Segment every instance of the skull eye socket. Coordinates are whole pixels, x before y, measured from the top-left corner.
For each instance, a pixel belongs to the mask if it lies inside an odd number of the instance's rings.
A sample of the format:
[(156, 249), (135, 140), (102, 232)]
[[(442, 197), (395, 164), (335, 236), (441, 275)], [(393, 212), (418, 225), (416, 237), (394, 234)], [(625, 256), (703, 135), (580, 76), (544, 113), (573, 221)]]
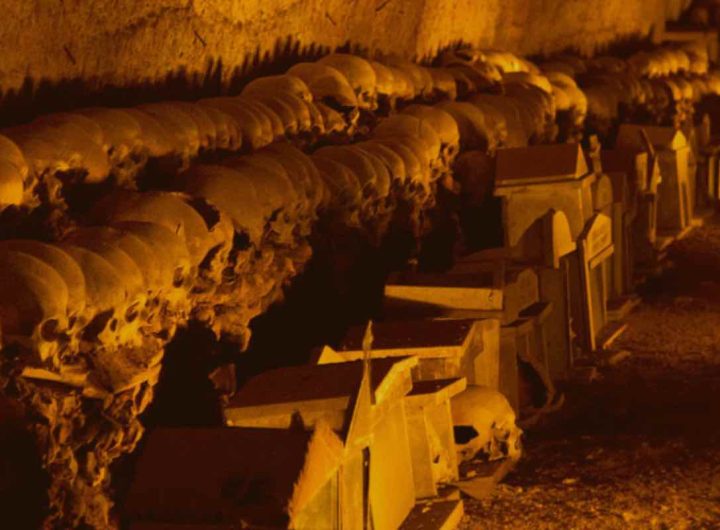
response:
[(453, 427), (455, 443), (459, 445), (464, 445), (468, 443), (480, 435), (478, 432), (473, 426), (469, 425), (459, 425)]
[(59, 321), (56, 319), (50, 319), (43, 323), (40, 329), (40, 335), (44, 341), (51, 341), (58, 337), (57, 336), (59, 328)]
[(125, 321), (128, 323), (132, 323), (139, 315), (139, 308), (137, 303), (132, 305), (132, 306), (128, 308), (125, 314)]

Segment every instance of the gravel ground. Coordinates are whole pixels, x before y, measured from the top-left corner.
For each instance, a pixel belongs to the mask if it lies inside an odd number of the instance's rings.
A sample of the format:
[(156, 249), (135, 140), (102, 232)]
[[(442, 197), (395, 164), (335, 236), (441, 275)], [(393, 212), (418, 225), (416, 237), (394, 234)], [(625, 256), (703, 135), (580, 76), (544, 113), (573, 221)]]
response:
[(613, 347), (631, 352), (631, 357), (614, 367), (600, 368), (600, 381), (567, 385), (565, 408), (526, 436), (524, 458), (488, 501), (465, 499), (466, 515), (460, 529), (720, 529), (720, 225), (714, 223), (696, 230), (669, 250), (674, 266), (642, 289), (643, 302), (627, 319), (628, 329)]

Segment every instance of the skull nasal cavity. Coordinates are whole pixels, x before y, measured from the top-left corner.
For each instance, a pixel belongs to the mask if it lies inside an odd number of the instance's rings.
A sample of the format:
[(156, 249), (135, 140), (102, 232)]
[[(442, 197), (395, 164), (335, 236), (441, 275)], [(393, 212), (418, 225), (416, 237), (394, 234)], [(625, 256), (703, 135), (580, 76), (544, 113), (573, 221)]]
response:
[(113, 316), (113, 310), (109, 310), (96, 315), (93, 319), (86, 327), (83, 333), (83, 339), (90, 341), (95, 340), (100, 333), (104, 330)]
[(454, 438), (456, 444), (463, 445), (468, 443), (479, 435), (478, 431), (472, 426), (467, 425), (454, 426)]

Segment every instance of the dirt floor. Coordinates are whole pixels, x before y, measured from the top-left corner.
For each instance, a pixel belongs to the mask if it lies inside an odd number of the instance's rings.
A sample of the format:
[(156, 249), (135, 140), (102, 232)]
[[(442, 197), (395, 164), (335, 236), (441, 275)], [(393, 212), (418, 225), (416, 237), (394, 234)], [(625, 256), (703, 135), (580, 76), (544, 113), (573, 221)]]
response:
[(612, 348), (630, 351), (630, 357), (616, 366), (599, 367), (600, 380), (567, 385), (565, 408), (526, 436), (524, 458), (487, 501), (465, 499), (466, 515), (460, 529), (720, 529), (720, 224), (716, 222), (697, 229), (670, 249), (671, 268), (641, 289), (643, 302), (627, 319), (628, 329)]

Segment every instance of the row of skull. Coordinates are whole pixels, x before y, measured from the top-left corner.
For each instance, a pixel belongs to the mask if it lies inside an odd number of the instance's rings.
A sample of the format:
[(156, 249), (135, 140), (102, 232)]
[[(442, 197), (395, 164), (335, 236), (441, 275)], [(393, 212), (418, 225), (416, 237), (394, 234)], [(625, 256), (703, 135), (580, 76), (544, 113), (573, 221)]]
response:
[(720, 73), (710, 72), (707, 51), (694, 43), (676, 47), (664, 46), (623, 59), (605, 56), (586, 60), (565, 54), (537, 65), (506, 52), (465, 49), (445, 53), (440, 58), (441, 67), (427, 67), (399, 60), (384, 64), (347, 54), (331, 54), (313, 63), (297, 63), (283, 75), (265, 77), (250, 81), (239, 96), (210, 98), (193, 102), (173, 101), (120, 109), (90, 108), (45, 116), (27, 125), (4, 129), (0, 144), (0, 205), (33, 202), (28, 195), (38, 174), (78, 171), (83, 182), (97, 183), (112, 176), (121, 182), (132, 179), (147, 158), (173, 157), (182, 168), (200, 152), (255, 150), (281, 138), (305, 135), (312, 139), (335, 132), (346, 133), (355, 127), (359, 111), (393, 110), (398, 102), (467, 99), (477, 93), (500, 95), (508, 100), (487, 99), (475, 102), (492, 116), (486, 128), (493, 131), (498, 120), (494, 109), (501, 109), (506, 121), (521, 121), (526, 140), (552, 141), (546, 121), (554, 121), (555, 111), (570, 111), (575, 125), (580, 127), (588, 111), (601, 117), (616, 117), (618, 103), (627, 101), (666, 108), (670, 103), (685, 100), (696, 101), (705, 94), (720, 93)]
[[(319, 210), (335, 208), (352, 214), (354, 208), (370, 218), (368, 210), (389, 200), (395, 191), (405, 189), (430, 198), (433, 175), (440, 169), (442, 155), (457, 152), (457, 147), (443, 144), (447, 132), (415, 117), (412, 112), (435, 117), (438, 124), (455, 123), (447, 116), (434, 114), (434, 108), (417, 106), (384, 122), (373, 137), (358, 144), (320, 148), (310, 157), (289, 143), (274, 143), (248, 156), (231, 156), (213, 164), (195, 164), (178, 177), (174, 191), (147, 191), (115, 190), (98, 201), (86, 216), (89, 225), (75, 227), (54, 243), (14, 239), (0, 242), (2, 309), (0, 313), (4, 345), (16, 344), (37, 354), (36, 362), (56, 368), (77, 359), (77, 352), (95, 352), (103, 346), (142, 348), (147, 337), (155, 337), (174, 319), (183, 320), (193, 308), (194, 297), (211, 303), (220, 299), (214, 289), (235, 276), (233, 268), (261, 251), (265, 244), (289, 248), (308, 235)], [(242, 289), (224, 290), (237, 298), (247, 295)], [(251, 248), (237, 247), (238, 236)], [(458, 132), (451, 130), (456, 145)]]
[[(6, 337), (33, 337), (43, 360), (52, 357), (47, 339), (63, 329), (81, 329), (98, 315), (114, 314), (104, 323), (117, 329), (117, 317), (132, 322), (143, 303), (135, 295), (160, 294), (172, 301), (178, 294), (170, 292), (194, 275), (202, 262), (207, 273), (219, 277), (232, 247), (233, 232), (245, 234), (256, 247), (270, 228), (278, 244), (292, 244), (294, 229), (306, 236), (319, 209), (333, 209), (370, 220), (385, 209), (395, 187), (415, 196), (430, 199), (434, 182), (448, 171), (460, 149), (490, 152), (501, 146), (517, 146), (546, 139), (559, 109), (574, 108), (580, 117), (587, 101), (567, 71), (579, 72), (577, 61), (566, 59), (544, 64), (545, 74), (531, 63), (508, 53), (463, 51), (443, 54), (441, 68), (427, 68), (400, 62), (389, 66), (345, 54), (332, 54), (315, 63), (299, 63), (284, 74), (251, 81), (239, 97), (186, 102), (157, 103), (132, 109), (89, 109), (43, 117), (29, 125), (8, 130), (0, 138), (0, 162), (15, 171), (23, 181), (47, 172), (82, 168), (88, 183), (100, 182), (142, 146), (148, 157), (179, 156), (186, 163), (201, 150), (237, 151), (246, 143), (255, 151), (252, 155), (227, 157), (216, 163), (195, 164), (177, 178), (173, 192), (113, 193), (95, 206), (92, 220), (104, 228), (75, 228), (56, 246), (30, 241), (5, 242), (7, 303), (37, 302), (25, 313), (8, 308), (2, 324)], [(430, 94), (439, 87), (448, 99), (434, 106), (411, 104), (378, 123), (368, 141), (323, 147), (308, 156), (282, 139), (304, 132), (328, 133), (326, 115), (339, 114), (337, 131), (352, 128), (350, 115), (358, 109), (376, 110), (379, 97), (412, 98)], [(631, 61), (597, 59), (585, 65), (586, 70), (621, 73), (621, 63), (630, 71)], [(47, 283), (58, 278), (42, 268), (43, 257), (73, 276), (62, 279), (71, 289), (48, 289)], [(174, 271), (156, 267), (147, 246), (173, 257)], [(69, 266), (69, 254), (91, 279), (88, 296), (80, 293), (77, 267)], [(489, 86), (500, 81), (500, 93), (471, 93), (481, 88), (480, 78)], [(114, 265), (115, 275), (95, 257), (84, 255), (89, 249)], [(31, 247), (34, 253), (23, 266), (12, 262)], [(459, 85), (464, 87), (466, 100), (454, 101)], [(41, 284), (52, 292), (38, 302)], [(33, 285), (34, 297), (16, 286)], [(151, 272), (148, 279), (130, 261)], [(132, 249), (117, 250), (119, 240)], [(25, 245), (22, 251), (8, 245)]]
[[(459, 91), (465, 96), (489, 89), (497, 90), (502, 77), (498, 66), (484, 63), (472, 65), (450, 61), (442, 67), (430, 68), (404, 62), (386, 65), (346, 54), (332, 54), (314, 63), (300, 63), (290, 68), (286, 74), (251, 80), (239, 96), (210, 98), (193, 102), (173, 101), (120, 109), (92, 108), (44, 116), (29, 124), (3, 130), (0, 141), (0, 205), (38, 204), (33, 194), (39, 179), (48, 174), (72, 174), (72, 180), (92, 184), (112, 178), (120, 184), (132, 186), (133, 180), (149, 158), (172, 159), (182, 170), (199, 153), (219, 151), (224, 152), (253, 151), (283, 138), (303, 136), (312, 140), (334, 133), (352, 134), (360, 111), (390, 112), (399, 103), (424, 102), (439, 98), (454, 101)], [(523, 120), (523, 133), (529, 137), (538, 129), (527, 116), (541, 117), (537, 107), (544, 106), (552, 117), (552, 102), (541, 96), (526, 79), (514, 79), (507, 75), (507, 101), (489, 100), (477, 102), (491, 118), (482, 127), (489, 136), (494, 130), (507, 128), (495, 122)], [(59, 200), (62, 191), (59, 182), (46, 195)], [(511, 117), (499, 118), (494, 106)], [(482, 123), (476, 110), (470, 121)], [(455, 110), (460, 114), (470, 112), (461, 108)]]
[(692, 106), (706, 96), (712, 94), (720, 94), (720, 71), (711, 70), (707, 47), (697, 41), (678, 45), (663, 45), (648, 51), (639, 52), (625, 59), (605, 56), (584, 60), (572, 55), (561, 55), (538, 65), (546, 75), (560, 75), (572, 77), (577, 81), (586, 97), (588, 114), (603, 123), (606, 127), (618, 119), (620, 108), (642, 110), (658, 123), (671, 124), (678, 114), (680, 122), (692, 114)]
[[(49, 174), (79, 172), (81, 182), (92, 184), (114, 178), (121, 187), (132, 188), (136, 176), (149, 159), (172, 159), (177, 172), (169, 189), (152, 191), (114, 190), (92, 207), (83, 225), (74, 227), (54, 243), (18, 239), (0, 242), (0, 323), (3, 347), (18, 346), (36, 357), (21, 361), (61, 372), (75, 363), (88, 370), (151, 351), (139, 364), (157, 365), (174, 326), (202, 307), (212, 314), (223, 302), (253, 304), (254, 297), (272, 298), (273, 289), (293, 274), (294, 264), (279, 264), (305, 240), (319, 212), (330, 211), (348, 223), (368, 222), (391, 210), (393, 199), (404, 198), (426, 205), (432, 201), (434, 189), (462, 151), (487, 154), (500, 147), (552, 141), (557, 111), (571, 111), (580, 127), (591, 101), (568, 72), (544, 70), (509, 53), (464, 51), (445, 54), (435, 69), (402, 62), (383, 64), (337, 53), (314, 63), (300, 63), (282, 75), (255, 79), (236, 97), (145, 105), (132, 109), (88, 109), (46, 116), (27, 126), (6, 130), (0, 138), (0, 176), (3, 201), (12, 205), (26, 200), (35, 182)], [(495, 434), (485, 429), (471, 442), (473, 451), (481, 445), (496, 456), (505, 442), (505, 452), (517, 455), (519, 435), (512, 420), (505, 402), (490, 416)], [(337, 134), (353, 138), (362, 112), (384, 116), (362, 140), (305, 150), (297, 149), (295, 140), (305, 136), (310, 144)], [(480, 419), (462, 417), (465, 411), (476, 411), (486, 395), (456, 408), (457, 424), (481, 425)], [(125, 372), (99, 381), (114, 391), (126, 389)], [(194, 164), (198, 154), (223, 153), (212, 160)], [(19, 179), (22, 195), (20, 199), (11, 184)], [(268, 267), (283, 267), (283, 274), (267, 273)], [(259, 305), (243, 314), (245, 318), (262, 310)], [(229, 329), (238, 322), (223, 321), (219, 328)], [(240, 273), (265, 268), (267, 274)], [(283, 249), (278, 258), (271, 249)]]
[[(18, 345), (36, 354), (36, 359), (22, 358), (21, 365), (38, 365), (68, 381), (67, 373), (93, 372), (91, 382), (117, 394), (112, 403), (138, 388), (148, 389), (147, 383), (138, 386), (133, 371), (156, 367), (173, 326), (204, 305), (214, 308), (226, 301), (263, 298), (292, 274), (292, 264), (277, 272), (287, 258), (308, 233), (318, 211), (335, 210), (348, 215), (400, 193), (428, 199), (434, 181), (458, 151), (459, 134), (451, 117), (428, 106), (415, 105), (383, 123), (369, 139), (351, 145), (324, 147), (309, 156), (286, 141), (260, 147), (250, 156), (229, 156), (210, 163), (194, 164), (176, 178), (173, 191), (149, 191), (115, 190), (97, 203), (86, 216), (89, 226), (75, 227), (54, 244), (22, 239), (0, 242), (2, 308), (0, 312), (5, 346)], [(81, 498), (105, 499), (100, 492), (109, 463), (120, 451), (134, 448), (136, 435), (106, 454), (99, 443), (88, 485), (68, 471), (84, 464), (67, 444), (55, 439), (55, 428), (50, 431), (47, 462), (63, 472), (54, 477), (53, 505), (60, 505), (62, 495), (78, 499), (77, 512), (67, 513), (68, 520), (89, 519)], [(227, 329), (246, 327), (251, 316), (261, 311), (261, 305), (229, 318), (227, 308), (214, 319)], [(124, 440), (123, 430), (113, 429), (108, 436)], [(278, 260), (269, 249), (284, 247)], [(107, 514), (97, 513), (92, 520), (105, 520)], [(240, 238), (251, 248), (236, 245)]]

